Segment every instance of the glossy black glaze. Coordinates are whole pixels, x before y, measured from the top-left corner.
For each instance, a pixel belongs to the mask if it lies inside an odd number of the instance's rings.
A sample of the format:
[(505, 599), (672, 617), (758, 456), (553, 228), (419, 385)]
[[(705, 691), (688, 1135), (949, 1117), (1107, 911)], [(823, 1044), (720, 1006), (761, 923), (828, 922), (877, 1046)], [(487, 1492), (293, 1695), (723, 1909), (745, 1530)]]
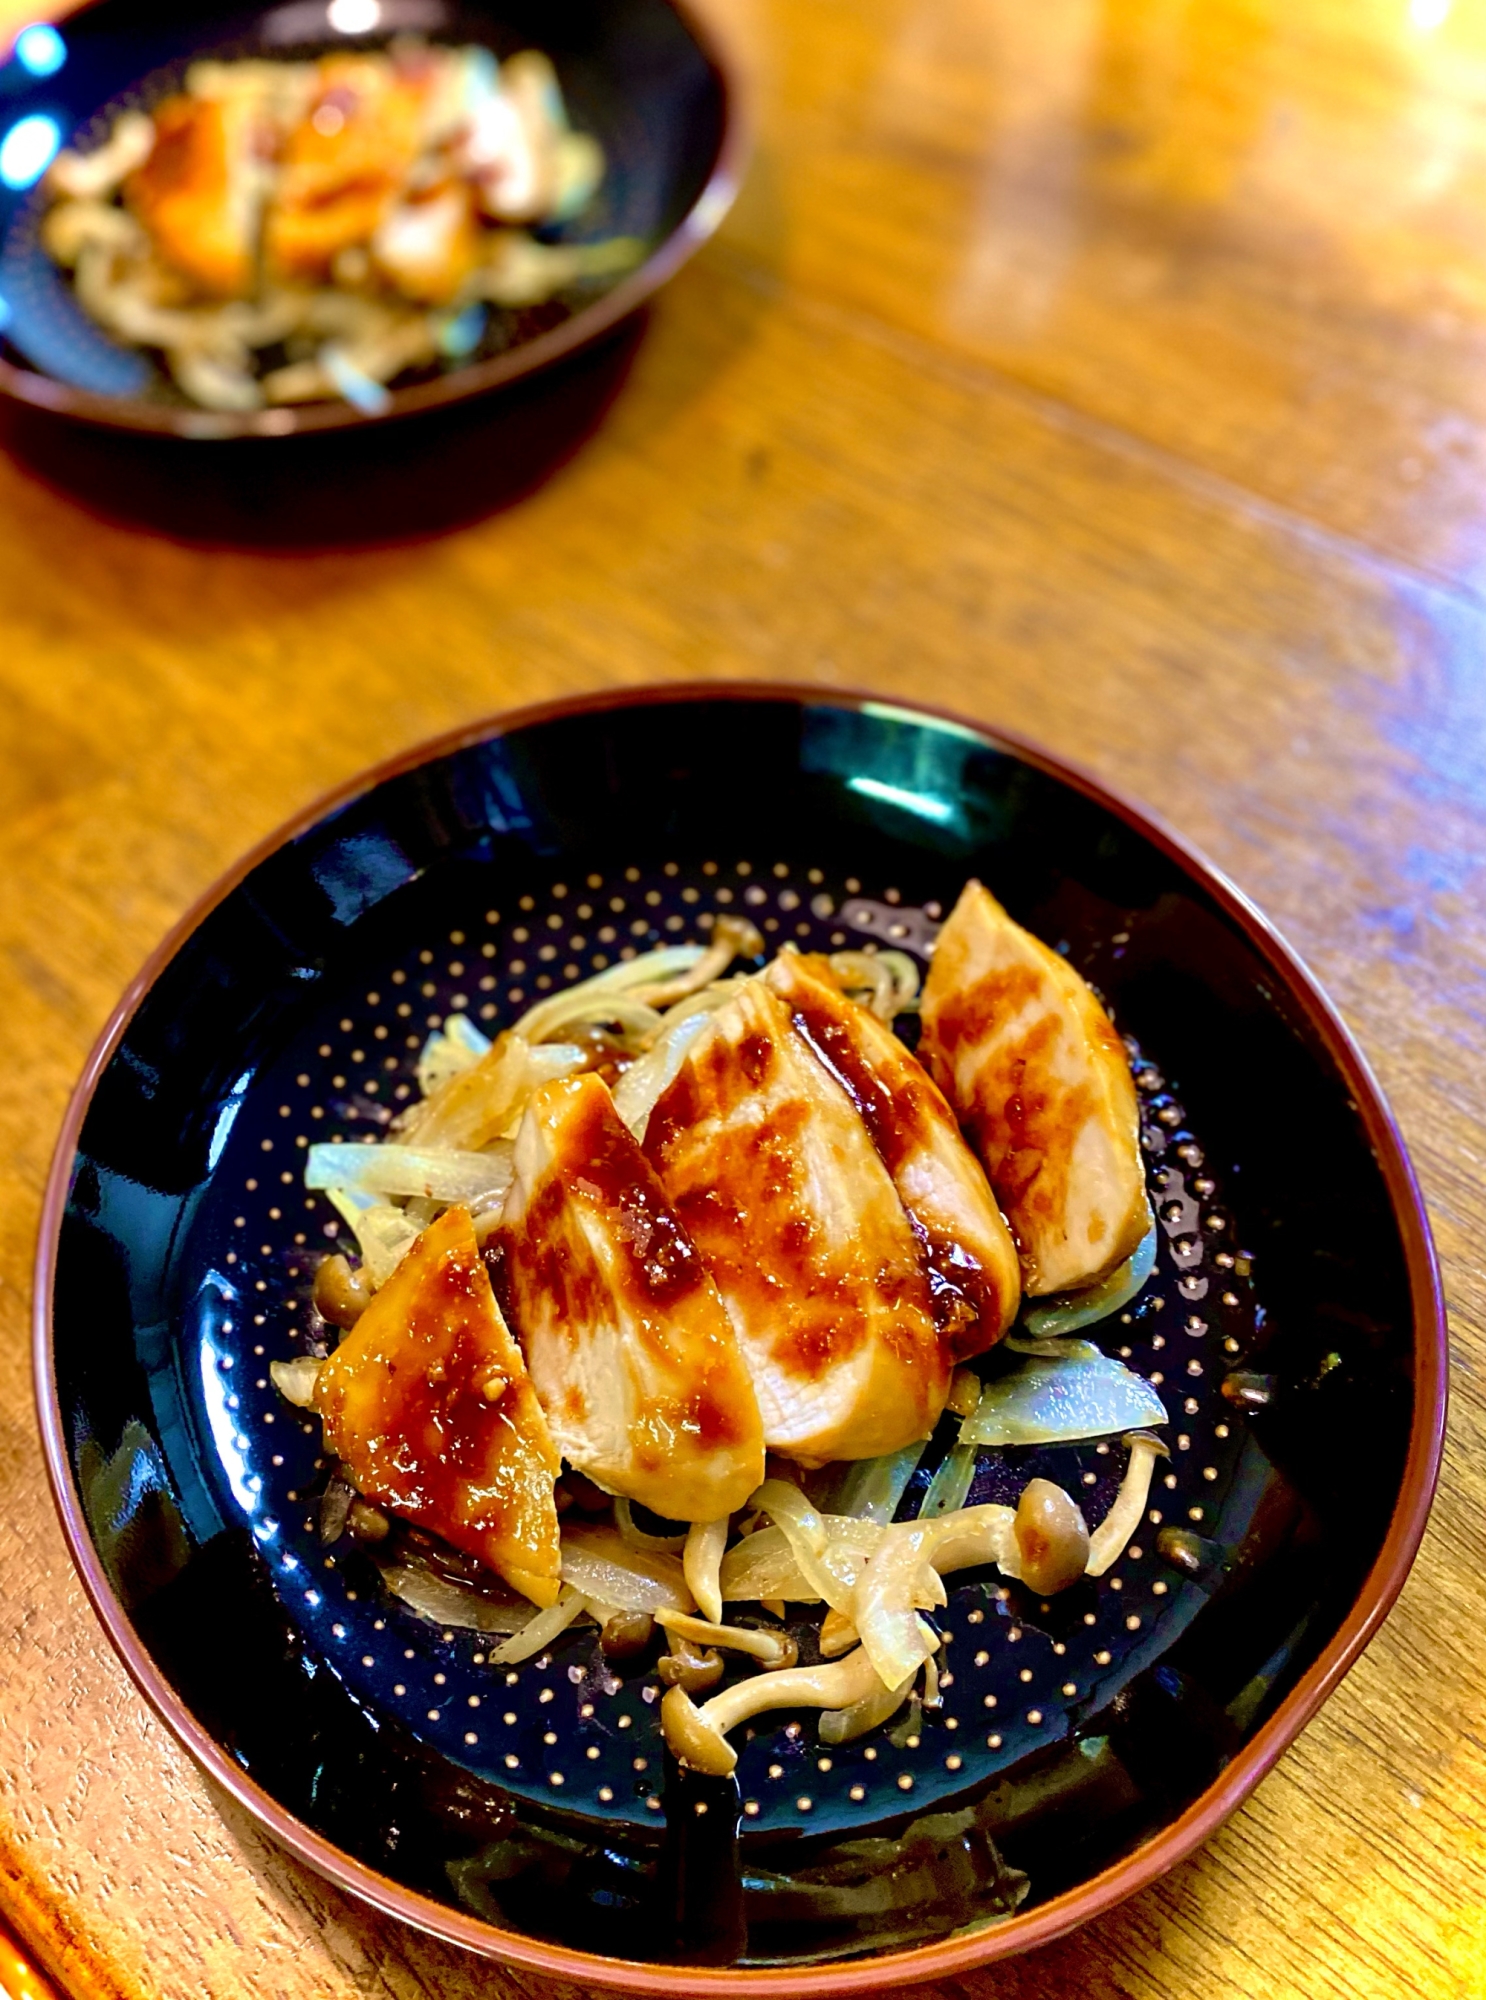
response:
[[(151, 1656), (219, 1743), (287, 1810), (395, 1880), (530, 1932), (621, 1955), (782, 1963), (947, 1931), (976, 1913), (955, 1897), (902, 1912), (874, 1938), (809, 1918), (810, 1894), (790, 1882), (832, 1843), (979, 1799), (969, 1843), (992, 1837), (1038, 1901), (1084, 1879), (1189, 1805), (1321, 1650), (1353, 1602), (1396, 1502), (1413, 1406), (1407, 1271), (1384, 1184), (1343, 1084), (1307, 1016), (1228, 913), (1172, 859), (1102, 806), (971, 733), (898, 710), (785, 700), (675, 701), (571, 715), (445, 754), (346, 804), (263, 860), (200, 924), (153, 983), (101, 1079), (83, 1132), (57, 1266), (56, 1373), (70, 1465), (113, 1586)], [(721, 893), (808, 945), (860, 939), (952, 897), (972, 872), (1091, 975), (1152, 1066), (1140, 1079), (1164, 1260), (1121, 1333), (1137, 1368), (1169, 1370), (1174, 1444), (1168, 1524), (1203, 1540), (1183, 1565), (1158, 1557), (1153, 1524), (1115, 1592), (1086, 1582), (1044, 1608), (992, 1577), (963, 1579), (948, 1609), (957, 1729), (928, 1716), (913, 1740), (842, 1746), (822, 1773), (811, 1720), (762, 1718), (731, 1785), (696, 1799), (667, 1777), (644, 1668), (608, 1689), (589, 1636), (575, 1632), (509, 1681), (477, 1663), (474, 1635), (442, 1636), (386, 1601), (365, 1558), (315, 1541), (318, 1432), (254, 1381), (271, 1357), (312, 1348), (321, 1331), (303, 1303), (330, 1212), (302, 1195), (296, 1139), (375, 1128), (434, 1012), (516, 1012), (538, 979), (568, 983), (607, 920), (616, 950), (684, 935)], [(987, 1460), (972, 1498), (1009, 1498), (1037, 1470), (1079, 1487), (1095, 1519), (1111, 1500), (1121, 1459), (1087, 1446)], [(1245, 1414), (1221, 1392), (1236, 1367), (1274, 1375), (1273, 1401)]]
[[(659, 253), (686, 227), (700, 240), (716, 222), (693, 214), (723, 160), (727, 128), (726, 86), (712, 57), (670, 0), (383, 0), (375, 33), (336, 35), (322, 0), (246, 8), (235, 0), (188, 6), (184, 0), (94, 0), (60, 25), (67, 58), (53, 75), (35, 77), (15, 55), (0, 65), (0, 144), (23, 119), (53, 119), (66, 145), (106, 130), (114, 113), (136, 103), (147, 107), (179, 86), (191, 62), (202, 56), (294, 58), (334, 47), (374, 48), (401, 31), (444, 42), (486, 44), (499, 56), (535, 46), (553, 57), (575, 125), (599, 137), (608, 163), (604, 184), (581, 218), (547, 235), (553, 241), (635, 236)], [(328, 404), (241, 420), (194, 408), (149, 357), (115, 342), (89, 320), (38, 241), (39, 189), (0, 186), (0, 363), (22, 373), (12, 379), (0, 366), (0, 385), (43, 407), (59, 406), (24, 378), (36, 373), (83, 395), (59, 403), (73, 413), (205, 439), (254, 433), (274, 438), (299, 428), (368, 421), (343, 404)], [(582, 314), (605, 287), (579, 286), (539, 308), (491, 311), (481, 346), (466, 360), (424, 372), (438, 396), (395, 395), (392, 412), (488, 386), (489, 365)]]

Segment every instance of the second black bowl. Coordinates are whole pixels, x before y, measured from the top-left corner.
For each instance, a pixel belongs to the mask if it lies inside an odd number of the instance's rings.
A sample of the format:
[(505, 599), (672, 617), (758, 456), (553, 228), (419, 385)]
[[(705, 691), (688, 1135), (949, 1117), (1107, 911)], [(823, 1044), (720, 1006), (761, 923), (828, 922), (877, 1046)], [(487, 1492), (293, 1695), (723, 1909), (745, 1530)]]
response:
[[(298, 0), (254, 9), (234, 0), (95, 0), (39, 39), (23, 35), (0, 71), (0, 392), (27, 405), (113, 427), (185, 438), (272, 437), (375, 423), (475, 395), (545, 367), (606, 332), (647, 299), (716, 228), (735, 193), (743, 149), (734, 87), (722, 52), (676, 0), (363, 0), (355, 13), (357, 33), (338, 33), (333, 22), (347, 13), (325, 0)], [(608, 168), (595, 207), (576, 234), (636, 236), (650, 247), (643, 264), (598, 296), (573, 295), (519, 315), (494, 315), (482, 349), (438, 375), (393, 390), (384, 408), (371, 415), (340, 401), (239, 413), (200, 410), (171, 395), (148, 358), (113, 341), (88, 319), (37, 239), (40, 173), (58, 144), (69, 145), (105, 110), (163, 94), (196, 58), (297, 57), (339, 46), (375, 47), (408, 32), (446, 43), (488, 45), (499, 58), (531, 46), (553, 59), (574, 124), (599, 138)]]

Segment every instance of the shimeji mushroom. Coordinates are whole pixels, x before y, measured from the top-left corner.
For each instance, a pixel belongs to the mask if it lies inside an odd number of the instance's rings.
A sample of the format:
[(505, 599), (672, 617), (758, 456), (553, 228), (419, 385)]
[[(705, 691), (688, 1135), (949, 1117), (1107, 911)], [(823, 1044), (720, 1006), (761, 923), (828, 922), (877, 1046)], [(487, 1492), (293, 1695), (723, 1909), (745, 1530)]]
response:
[(725, 1738), (730, 1730), (751, 1717), (771, 1708), (802, 1707), (844, 1710), (865, 1699), (881, 1683), (864, 1648), (838, 1662), (762, 1674), (723, 1691), (698, 1708), (679, 1685), (670, 1689), (661, 1703), (661, 1723), (667, 1743), (680, 1762), (706, 1775), (729, 1776), (737, 1764), (737, 1754)]
[(798, 1647), (789, 1633), (733, 1626), (703, 1620), (675, 1610), (663, 1608), (656, 1613), (657, 1621), (672, 1635), (704, 1646), (722, 1648), (747, 1654), (758, 1660), (767, 1671), (793, 1667), (798, 1657)]
[(1130, 1457), (1121, 1486), (1111, 1509), (1090, 1539), (1085, 1573), (1094, 1577), (1102, 1576), (1121, 1555), (1143, 1516), (1149, 1494), (1155, 1458), (1169, 1455), (1167, 1448), (1158, 1438), (1143, 1432), (1130, 1435), (1123, 1440), (1129, 1447)]

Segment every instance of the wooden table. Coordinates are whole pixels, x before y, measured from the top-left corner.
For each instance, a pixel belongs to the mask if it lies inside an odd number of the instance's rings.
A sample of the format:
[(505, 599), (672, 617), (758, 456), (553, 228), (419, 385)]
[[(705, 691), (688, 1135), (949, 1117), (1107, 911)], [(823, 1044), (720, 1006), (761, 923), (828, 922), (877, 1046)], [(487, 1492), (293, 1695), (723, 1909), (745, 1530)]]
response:
[[(1430, 1200), (1453, 1308), (1458, 1371), (1444, 1490), (1413, 1582), (1362, 1666), (1243, 1811), (1194, 1862), (1077, 1938), (964, 1985), (996, 2000), (1448, 2000), (1486, 1992), (1486, 1438), (1483, 1434), (1486, 1192), (1486, 5), (1480, 0), (760, 0), (756, 0), (714, 0), (756, 77), (761, 148), (722, 238), (666, 294), (637, 345), (581, 374), (565, 393), (593, 432), (555, 467), (479, 428), (392, 484), (424, 498), (383, 525), (476, 516), (451, 532), (372, 549), (203, 548), (141, 530), (127, 509), (219, 537), (271, 537), (275, 504), (328, 538), (357, 530), (342, 494), (190, 491), (9, 428), (0, 470), (0, 1021), (0, 1904), (72, 1995), (333, 2000), (547, 1993), (370, 1917), (294, 1867), (206, 1786), (126, 1682), (72, 1578), (45, 1488), (32, 1416), (25, 1326), (41, 1184), (66, 1093), (111, 1002), (159, 934), (238, 852), (330, 783), (423, 736), (508, 704), (596, 685), (694, 674), (796, 677), (924, 696), (1031, 734), (1146, 799), (1219, 861), (1305, 952), (1360, 1036), (1404, 1125)], [(104, 493), (111, 521), (67, 497), (68, 482)]]

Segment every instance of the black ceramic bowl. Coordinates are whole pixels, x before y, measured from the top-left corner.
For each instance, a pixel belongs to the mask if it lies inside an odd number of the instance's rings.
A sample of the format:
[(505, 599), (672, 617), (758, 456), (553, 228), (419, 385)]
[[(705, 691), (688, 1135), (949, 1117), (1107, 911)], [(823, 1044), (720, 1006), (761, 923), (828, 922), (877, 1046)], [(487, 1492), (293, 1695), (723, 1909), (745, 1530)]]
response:
[[(287, 0), (272, 6), (243, 6), (239, 0), (93, 0), (53, 29), (23, 35), (0, 68), (0, 391), (30, 406), (128, 430), (188, 438), (269, 437), (358, 426), (440, 406), (526, 376), (596, 339), (646, 300), (715, 229), (735, 193), (743, 149), (734, 86), (721, 51), (678, 0), (363, 0), (350, 11), (359, 31), (337, 34), (333, 0)], [(408, 31), (445, 43), (487, 45), (499, 56), (535, 46), (553, 58), (575, 126), (598, 136), (608, 168), (595, 202), (559, 236), (572, 240), (633, 235), (651, 247), (643, 265), (605, 290), (576, 288), (537, 309), (490, 312), (481, 344), (468, 359), (393, 390), (385, 406), (370, 415), (338, 400), (234, 415), (190, 405), (149, 357), (118, 344), (89, 320), (38, 241), (39, 177), (54, 149), (86, 136), (103, 115), (168, 95), (197, 57), (304, 57), (332, 47), (372, 48)]]
[[(1305, 972), (1233, 889), (1141, 814), (1040, 753), (925, 711), (780, 688), (669, 689), (571, 703), (495, 722), (401, 760), (298, 821), (235, 871), (145, 968), (94, 1053), (61, 1137), (45, 1212), (37, 1289), (39, 1401), (51, 1472), (73, 1554), (110, 1635), (145, 1694), (201, 1763), (306, 1862), (371, 1901), (449, 1939), (582, 1982), (686, 1994), (891, 1989), (1039, 1943), (1153, 1878), (1231, 1811), (1354, 1659), (1394, 1599), (1424, 1528), (1445, 1406), (1442, 1313), (1425, 1221), (1401, 1145), (1362, 1060)], [(318, 1338), (309, 1282), (337, 1221), (301, 1184), (308, 1141), (377, 1131), (403, 1097), (421, 1038), (454, 1010), (494, 1023), (626, 949), (699, 936), (721, 908), (748, 910), (774, 945), (891, 942), (925, 953), (942, 911), (974, 872), (1098, 983), (1133, 1051), (1162, 1250), (1145, 1292), (1098, 1335), (1163, 1388), (1173, 1448), (1136, 1541), (1110, 1575), (1041, 1604), (992, 1573), (954, 1579), (943, 1707), (825, 1755), (811, 1717), (763, 1716), (743, 1741), (736, 1785), (685, 1777), (664, 1756), (652, 1671), (612, 1672), (579, 1628), (515, 1671), (492, 1671), (480, 1635), (432, 1628), (386, 1595), (366, 1557), (319, 1541), (320, 1437), (269, 1386), (268, 1363)], [(985, 1454), (972, 1498), (1010, 1498), (1037, 1471), (1076, 1489), (1097, 1521), (1119, 1482), (1118, 1444)]]

